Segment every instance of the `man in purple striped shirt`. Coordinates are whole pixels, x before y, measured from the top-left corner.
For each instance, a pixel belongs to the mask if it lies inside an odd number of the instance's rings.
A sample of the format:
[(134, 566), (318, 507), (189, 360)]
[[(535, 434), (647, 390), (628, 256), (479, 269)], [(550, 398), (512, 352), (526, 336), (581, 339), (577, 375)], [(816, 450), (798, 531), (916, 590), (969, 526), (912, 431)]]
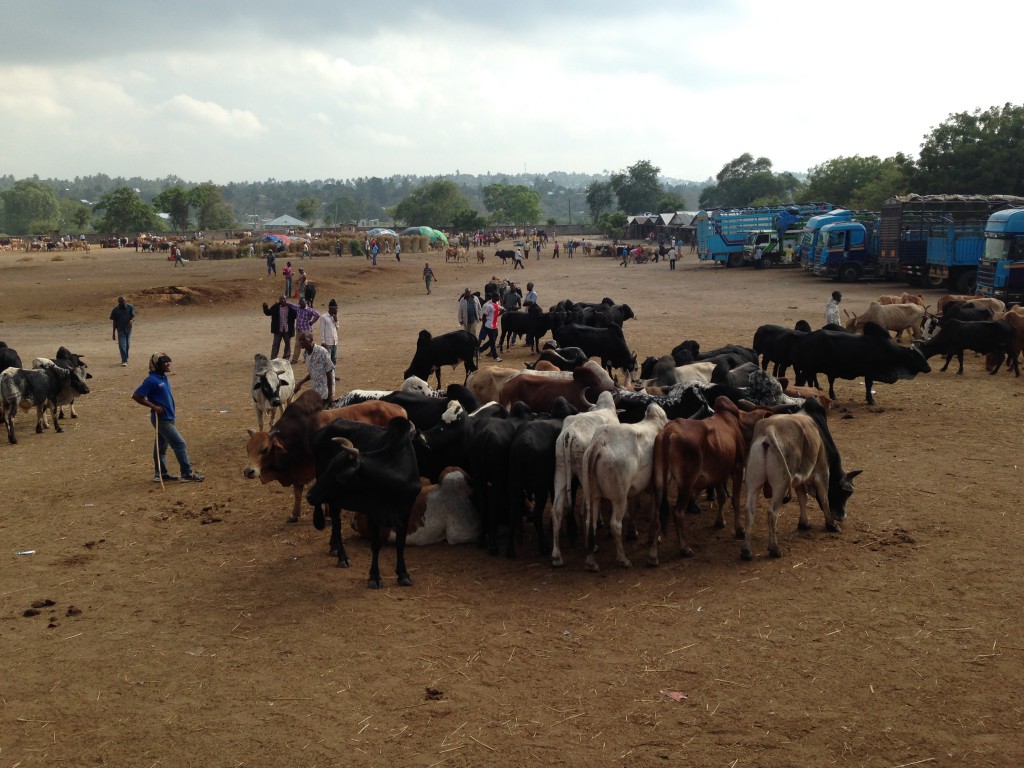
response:
[[(320, 314), (314, 309), (308, 305), (305, 298), (300, 298), (298, 307), (296, 309), (296, 318), (295, 325), (297, 334), (305, 333), (312, 334), (312, 325), (319, 320)], [(300, 345), (296, 343), (291, 362), (293, 364), (297, 362), (300, 351)]]

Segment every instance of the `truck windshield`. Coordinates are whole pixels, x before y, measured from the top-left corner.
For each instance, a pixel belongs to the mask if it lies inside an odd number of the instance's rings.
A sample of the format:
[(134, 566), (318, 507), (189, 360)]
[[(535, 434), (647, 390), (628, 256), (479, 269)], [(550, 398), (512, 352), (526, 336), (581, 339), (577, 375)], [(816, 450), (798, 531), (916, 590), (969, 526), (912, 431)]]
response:
[(996, 238), (988, 237), (985, 242), (985, 250), (982, 259), (986, 262), (998, 262), (1009, 258), (1013, 240), (1004, 238)]

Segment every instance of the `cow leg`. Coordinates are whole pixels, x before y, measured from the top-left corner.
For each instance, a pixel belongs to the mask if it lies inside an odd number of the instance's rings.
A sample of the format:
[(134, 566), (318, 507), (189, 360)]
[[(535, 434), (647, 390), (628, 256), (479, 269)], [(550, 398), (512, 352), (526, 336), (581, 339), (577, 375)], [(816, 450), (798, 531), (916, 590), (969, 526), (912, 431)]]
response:
[(16, 444), (17, 442), (15, 435), (13, 422), (14, 418), (14, 413), (17, 407), (16, 405), (13, 407), (8, 407), (5, 417), (5, 424), (7, 428), (9, 443), (12, 444)]
[[(439, 365), (435, 370), (436, 377), (437, 381), (437, 388), (439, 392), (442, 388), (441, 379), (441, 366)], [(467, 377), (468, 379), (468, 374)]]
[(715, 493), (717, 505), (717, 510), (714, 525), (716, 529), (725, 529), (724, 507), (728, 496), (725, 484), (715, 485)]
[(293, 484), (294, 501), (292, 515), (287, 520), (288, 523), (294, 523), (298, 522), (300, 516), (302, 500), (302, 495), (304, 484), (300, 483)]
[(952, 354), (947, 355), (945, 363), (939, 372), (944, 372), (947, 370), (950, 363), (955, 353), (950, 353)]
[(264, 412), (259, 405), (254, 405), (256, 413), (258, 426), (258, 431), (264, 431)]
[(744, 529), (741, 522), (740, 515), (740, 499), (742, 486), (743, 472), (743, 466), (738, 467), (738, 472), (733, 476), (732, 491), (733, 496), (732, 503), (734, 515), (734, 534), (736, 539), (744, 538)]
[(379, 569), (379, 554), (383, 544), (383, 537), (381, 533), (380, 526), (375, 524), (371, 519), (370, 527), (372, 556), (367, 585), (369, 589), (380, 589), (382, 585)]
[(560, 530), (563, 517), (564, 507), (566, 501), (565, 496), (565, 492), (563, 488), (556, 489), (554, 500), (552, 504), (551, 521), (552, 529), (552, 544), (551, 555), (553, 567), (560, 567), (564, 565), (560, 547)]
[(618, 499), (612, 502), (612, 509), (610, 519), (610, 527), (616, 550), (616, 561), (618, 565), (624, 568), (630, 568), (632, 564), (625, 554), (623, 543), (623, 527), (624, 519), (628, 512), (628, 497)]
[(546, 486), (536, 492), (532, 517), (536, 536), (538, 541), (538, 552), (540, 556), (544, 556), (546, 549), (546, 542), (544, 522), (544, 511), (547, 504), (550, 491)]
[(830, 376), (828, 377), (829, 385), (829, 394), (830, 398), (834, 401), (837, 399), (836, 395), (834, 391), (834, 387), (835, 377)]
[(782, 505), (782, 494), (780, 493), (774, 495), (771, 501), (769, 519), (769, 555), (776, 558), (781, 557), (781, 551), (778, 545), (777, 532), (777, 524)]
[(338, 567), (346, 568), (350, 567), (350, 561), (344, 547), (341, 529), (341, 508), (332, 506), (330, 510), (331, 522), (330, 555), (336, 555), (338, 559)]
[(407, 536), (408, 522), (407, 516), (404, 520), (400, 519), (400, 521), (395, 528), (396, 542), (396, 573), (399, 586), (410, 587), (414, 585), (405, 563), (404, 556), (405, 545)]
[(686, 545), (684, 538), (684, 507), (689, 507), (693, 500), (694, 491), (691, 483), (679, 483), (677, 480), (677, 495), (674, 510), (674, 516), (677, 539), (681, 557), (693, 557), (693, 550)]
[(873, 379), (865, 377), (866, 402), (870, 405), (875, 405), (875, 401), (872, 393), (873, 385)]
[(602, 500), (599, 496), (591, 499), (589, 505), (584, 505), (585, 540), (586, 558), (584, 566), (587, 571), (598, 572), (599, 568), (596, 562), (595, 554), (597, 550), (596, 534), (597, 526), (597, 518), (599, 517)]
[[(75, 409), (74, 400), (69, 403), (69, 407), (70, 417), (73, 419), (77, 419), (78, 415)], [(60, 411), (60, 417), (63, 418), (63, 410)]]

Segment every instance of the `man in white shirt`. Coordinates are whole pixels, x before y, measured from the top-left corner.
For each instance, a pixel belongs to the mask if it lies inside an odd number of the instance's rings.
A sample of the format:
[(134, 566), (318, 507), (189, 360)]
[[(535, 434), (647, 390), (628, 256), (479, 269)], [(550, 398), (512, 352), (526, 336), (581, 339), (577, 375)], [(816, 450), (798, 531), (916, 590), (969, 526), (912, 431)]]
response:
[(336, 366), (337, 362), (338, 328), (338, 316), (337, 318), (338, 305), (335, 299), (331, 299), (328, 305), (328, 313), (320, 317), (320, 324), (321, 344), (329, 353), (332, 361)]
[(841, 325), (841, 320), (838, 306), (842, 298), (841, 292), (837, 291), (832, 291), (831, 299), (826, 302), (824, 314), (825, 325), (831, 324)]
[(325, 347), (313, 343), (312, 334), (308, 331), (303, 331), (298, 334), (298, 344), (304, 353), (304, 358), (308, 371), (307, 375), (296, 383), (295, 391), (296, 395), (306, 382), (311, 382), (312, 387), (320, 396), (324, 403), (324, 407), (329, 407), (334, 399), (335, 367)]

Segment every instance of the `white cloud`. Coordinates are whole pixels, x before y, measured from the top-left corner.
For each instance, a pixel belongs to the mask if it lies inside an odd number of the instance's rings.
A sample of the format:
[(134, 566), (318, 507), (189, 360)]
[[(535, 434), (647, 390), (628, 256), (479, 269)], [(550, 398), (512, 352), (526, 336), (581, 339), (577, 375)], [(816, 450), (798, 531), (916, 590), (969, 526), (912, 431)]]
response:
[(159, 107), (158, 111), (162, 113), (182, 127), (187, 127), (191, 132), (202, 133), (212, 127), (229, 138), (254, 138), (268, 131), (251, 111), (234, 108), (227, 108), (213, 102), (199, 100), (185, 94), (178, 94)]

